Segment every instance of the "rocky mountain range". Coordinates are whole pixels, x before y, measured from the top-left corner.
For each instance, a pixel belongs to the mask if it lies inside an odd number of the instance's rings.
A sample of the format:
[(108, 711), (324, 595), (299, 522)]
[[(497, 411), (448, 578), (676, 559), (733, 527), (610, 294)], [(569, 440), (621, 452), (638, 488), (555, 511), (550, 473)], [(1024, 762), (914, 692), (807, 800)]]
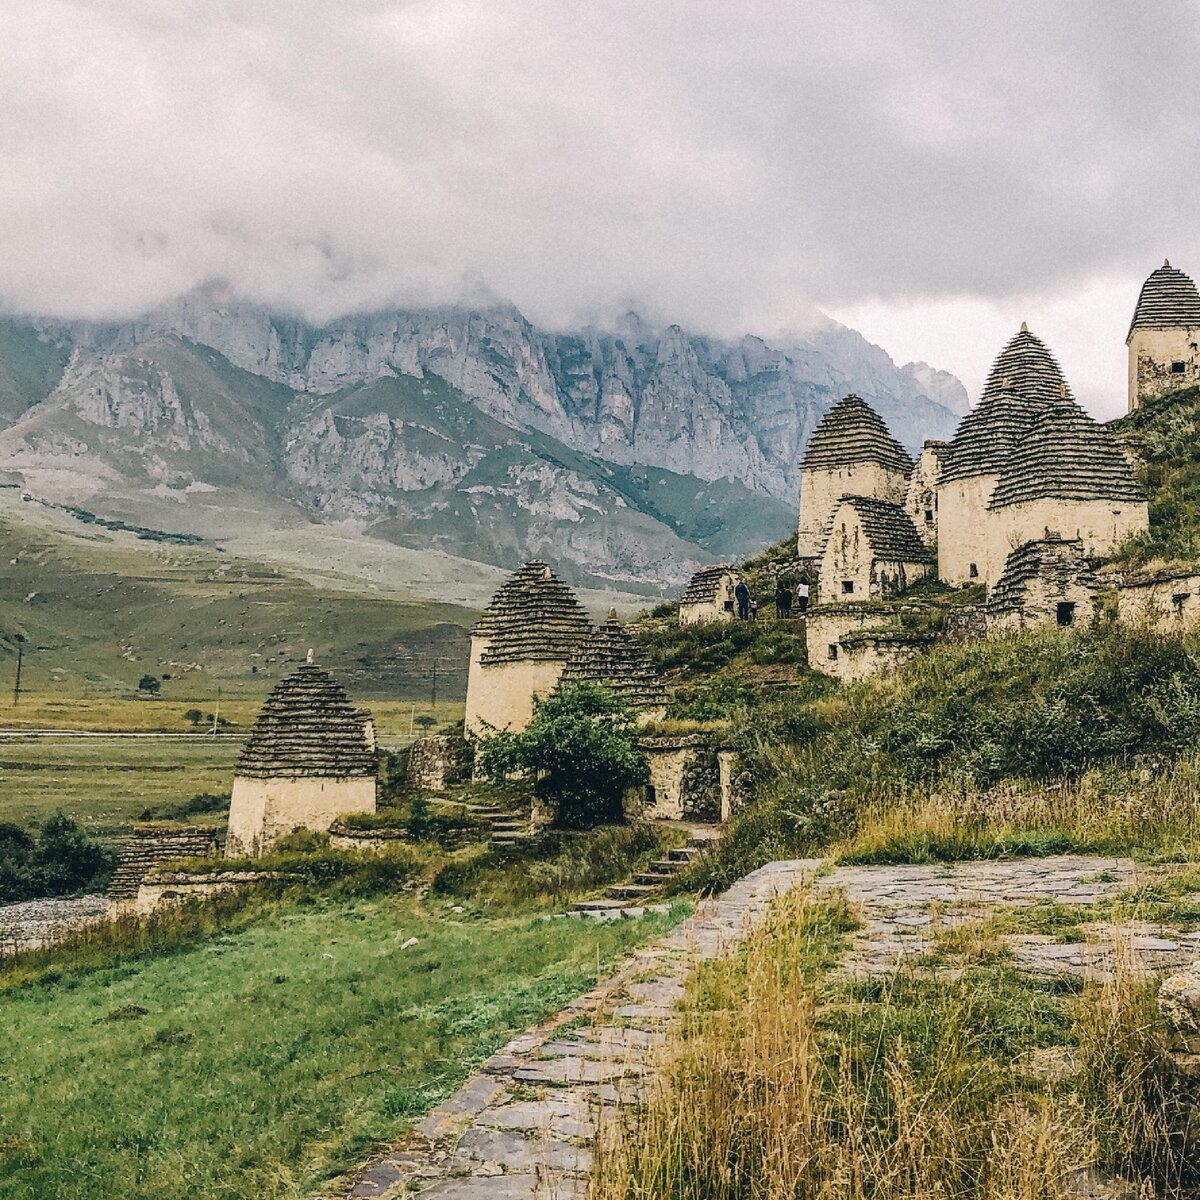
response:
[(536, 554), (553, 560), (578, 582), (650, 592), (675, 587), (701, 562), (749, 553), (783, 535), (793, 522), (798, 461), (813, 426), (836, 399), (852, 389), (872, 402), (911, 449), (927, 437), (946, 437), (967, 405), (965, 391), (954, 377), (919, 363), (900, 367), (857, 333), (829, 321), (776, 347), (755, 336), (728, 341), (649, 326), (631, 313), (615, 329), (554, 332), (535, 327), (512, 306), (424, 309), (353, 315), (319, 327), (271, 313), (218, 287), (209, 286), (128, 323), (6, 321), (0, 328), (0, 469), (19, 470), (36, 496), (137, 522), (219, 538), (248, 523), (355, 530), (397, 545), (506, 566)]

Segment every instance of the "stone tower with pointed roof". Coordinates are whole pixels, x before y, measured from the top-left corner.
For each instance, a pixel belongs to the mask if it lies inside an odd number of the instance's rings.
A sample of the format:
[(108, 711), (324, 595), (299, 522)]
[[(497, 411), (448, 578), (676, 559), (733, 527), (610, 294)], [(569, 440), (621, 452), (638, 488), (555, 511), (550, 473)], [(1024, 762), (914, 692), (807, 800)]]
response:
[(1106, 555), (1131, 534), (1148, 529), (1148, 502), (1123, 450), (1108, 431), (1071, 399), (1064, 398), (1041, 413), (1018, 439), (989, 499), (989, 518), (999, 521), (998, 531), (1008, 549), (1055, 534), (1080, 541), (1087, 556)]
[(569, 659), (594, 634), (593, 625), (571, 589), (557, 577), (546, 563), (534, 560), (524, 565), (501, 586), (473, 630), (467, 688), (465, 723), (467, 735), (477, 737), (505, 729), (516, 732), (525, 728), (532, 716), (534, 697), (551, 693)]
[(819, 423), (810, 438), (801, 462), (798, 557), (813, 560), (822, 553), (829, 522), (839, 499), (850, 494), (902, 505), (913, 466), (911, 458), (891, 434), (881, 417), (859, 396), (851, 394), (838, 401)]
[(819, 588), (823, 603), (891, 598), (904, 591), (933, 570), (933, 555), (923, 541), (905, 508), (898, 504), (863, 496), (843, 496), (831, 516), (820, 561)]
[(342, 686), (312, 661), (311, 652), (307, 662), (277, 685), (264, 703), (238, 761), (232, 792), (226, 854), (235, 857), (260, 855), (297, 827), (326, 832), (339, 815), (376, 811), (377, 770), (374, 731), (369, 714), (352, 706)]
[(1003, 349), (990, 370), (979, 404), (964, 417), (943, 456), (937, 488), (938, 528), (938, 576), (948, 583), (994, 582), (1002, 572), (1009, 550), (1003, 521), (989, 510), (992, 493), (1008, 464), (1015, 443), (1042, 412), (1070, 395), (1058, 363), (1042, 342), (1023, 323), (1019, 332)]
[(1127, 336), (1128, 358), (1128, 407), (1131, 412), (1144, 400), (1200, 383), (1200, 292), (1191, 278), (1164, 259), (1163, 266), (1154, 271), (1143, 284)]
[(577, 682), (589, 682), (604, 686), (638, 712), (643, 720), (658, 720), (664, 715), (667, 699), (665, 687), (648, 655), (620, 622), (615, 611), (611, 610), (608, 618), (591, 637), (578, 648), (567, 663), (559, 679), (559, 686)]

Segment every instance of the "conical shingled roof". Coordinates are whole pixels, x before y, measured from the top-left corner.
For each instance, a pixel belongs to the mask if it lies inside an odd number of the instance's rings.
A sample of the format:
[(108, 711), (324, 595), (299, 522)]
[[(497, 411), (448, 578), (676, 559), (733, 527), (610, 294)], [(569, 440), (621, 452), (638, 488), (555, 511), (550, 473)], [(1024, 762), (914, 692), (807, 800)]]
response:
[(666, 703), (666, 691), (648, 655), (613, 614), (569, 660), (560, 676), (559, 685), (577, 682), (589, 682), (603, 685), (635, 709), (662, 708)]
[(556, 576), (546, 563), (535, 560), (524, 565), (503, 584), (473, 629), (473, 636), (489, 639), (489, 644), (479, 658), (482, 665), (526, 661), (565, 661), (593, 632), (593, 625), (571, 589)]
[(302, 777), (340, 778), (375, 777), (377, 767), (365, 712), (351, 706), (344, 689), (324, 670), (310, 661), (279, 683), (266, 700), (243, 749), (236, 771), (237, 776), (256, 778)]
[(178, 860), (215, 856), (218, 850), (217, 833), (215, 827), (178, 827), (140, 826), (134, 828), (133, 835), (122, 849), (117, 867), (107, 889), (107, 898), (115, 900), (136, 899), (142, 881), (151, 871), (164, 864)]
[(712, 603), (716, 598), (721, 579), (725, 576), (735, 574), (734, 568), (727, 564), (716, 564), (702, 568), (693, 574), (680, 601), (681, 605)]
[(826, 540), (832, 533), (838, 512), (847, 504), (855, 509), (874, 558), (886, 562), (926, 562), (932, 559), (930, 550), (921, 539), (909, 514), (901, 505), (873, 498), (848, 495), (840, 498), (831, 518)]
[(1043, 413), (1014, 444), (1012, 454), (994, 489), (988, 507), (993, 509), (1045, 498), (1082, 501), (1103, 500), (1126, 502), (1144, 501), (1145, 496), (1122, 449), (1109, 432), (1072, 401), (1064, 400)]
[(1127, 343), (1136, 328), (1167, 328), (1183, 326), (1200, 326), (1200, 292), (1192, 279), (1184, 272), (1170, 266), (1165, 260), (1163, 266), (1154, 271), (1143, 284), (1135, 309), (1127, 338)]
[(1002, 350), (992, 366), (979, 403), (960, 423), (943, 464), (941, 480), (946, 482), (1001, 472), (1015, 441), (1032, 422), (1038, 413), (1071, 395), (1058, 363), (1043, 342), (1022, 325), (1021, 330)]
[(803, 455), (802, 468), (833, 468), (871, 462), (908, 474), (912, 469), (912, 460), (900, 444), (891, 434), (882, 418), (864, 401), (855, 394), (850, 394), (837, 402), (822, 419), (814, 430)]
[(1082, 540), (1052, 537), (1024, 543), (1009, 553), (1003, 573), (989, 593), (987, 607), (992, 616), (1022, 611), (1030, 583), (1038, 578), (1061, 592), (1069, 586), (1083, 586), (1094, 593), (1099, 590), (1099, 580), (1086, 556)]

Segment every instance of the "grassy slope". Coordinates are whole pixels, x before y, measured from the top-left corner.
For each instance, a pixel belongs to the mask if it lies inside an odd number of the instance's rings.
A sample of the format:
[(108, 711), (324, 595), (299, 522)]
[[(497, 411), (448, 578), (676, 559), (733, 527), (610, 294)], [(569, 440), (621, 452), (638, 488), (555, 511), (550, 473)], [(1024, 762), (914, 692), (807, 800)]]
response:
[[(179, 1194), (202, 1200), (231, 1196), (302, 1197), (454, 1089), (473, 1064), (522, 1029), (588, 988), (618, 954), (663, 930), (665, 918), (609, 923), (503, 919), (459, 921), (404, 897), (279, 906), (253, 925), (165, 957), (147, 957), (81, 976), (66, 969), (58, 980), (2, 996), (4, 1036), (0, 1049), (0, 1192), (6, 1199), (153, 1200)], [(148, 1010), (134, 1019), (119, 1019), (128, 1005)]]
[(1113, 427), (1136, 451), (1142, 463), (1139, 473), (1150, 495), (1150, 532), (1127, 545), (1117, 561), (1134, 566), (1156, 559), (1195, 561), (1200, 555), (1200, 388), (1192, 388), (1147, 402), (1136, 411), (1114, 423)]
[(57, 383), (69, 358), (70, 348), (40, 336), (28, 325), (0, 319), (0, 423), (8, 424), (15, 420), (31, 406), (47, 397)]
[[(259, 698), (312, 647), (359, 697), (428, 698), (434, 660), (438, 658), (443, 698), (461, 696), (464, 684), (468, 628), (475, 614), (456, 605), (400, 603), (385, 595), (316, 588), (280, 570), (225, 555), (210, 548), (166, 545), (97, 530), (78, 537), (21, 522), (22, 513), (0, 509), (0, 625), (10, 638), (0, 642), (0, 671), (9, 676), (15, 666), (11, 635), (19, 632), (26, 638), (25, 687), (45, 697), (131, 698), (143, 673), (172, 675), (162, 694), (175, 708), (197, 698), (214, 699), (219, 684), (226, 696)], [(174, 713), (168, 727), (179, 728)], [(8, 495), (1, 504), (18, 504)]]
[[(197, 738), (187, 740), (62, 738), (33, 740), (0, 740), (0, 821), (34, 827), (59, 808), (93, 834), (109, 837), (125, 832), (144, 810), (154, 805), (181, 803), (200, 793), (228, 796), (241, 738)], [(201, 823), (215, 823), (219, 818), (208, 816)]]

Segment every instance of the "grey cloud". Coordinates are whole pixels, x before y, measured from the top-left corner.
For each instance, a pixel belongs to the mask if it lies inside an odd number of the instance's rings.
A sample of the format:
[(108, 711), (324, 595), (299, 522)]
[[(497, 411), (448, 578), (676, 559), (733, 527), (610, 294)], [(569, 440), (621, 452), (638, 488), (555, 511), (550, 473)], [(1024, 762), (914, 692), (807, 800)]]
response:
[(992, 298), (1064, 288), (1116, 270), (1144, 274), (1167, 251), (1200, 270), (1195, 198), (1200, 192), (1195, 123), (1200, 107), (1200, 10), (1189, 0), (1123, 7), (1106, 0), (972, 4), (885, 0), (574, 2), (523, 0), (10, 0), (0, 18), (0, 300), (8, 308), (72, 316), (125, 316), (210, 278), (224, 278), (252, 297), (317, 318), (375, 305), (451, 300), (481, 286), (550, 323), (598, 316), (635, 302), (657, 315), (721, 332), (801, 321), (809, 307), (958, 295)]

